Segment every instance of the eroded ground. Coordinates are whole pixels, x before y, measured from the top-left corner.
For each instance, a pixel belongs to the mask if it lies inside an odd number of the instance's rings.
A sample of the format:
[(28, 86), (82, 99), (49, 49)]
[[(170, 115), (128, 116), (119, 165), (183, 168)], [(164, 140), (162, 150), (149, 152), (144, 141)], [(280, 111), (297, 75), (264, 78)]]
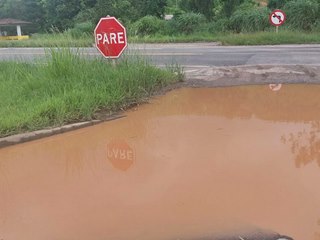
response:
[(137, 239), (141, 240), (160, 239), (196, 239), (206, 237), (213, 239), (227, 235), (237, 237), (232, 239), (249, 239), (248, 233), (258, 230), (268, 233), (278, 233), (302, 240), (320, 240), (320, 234), (320, 112), (319, 85), (283, 85), (280, 91), (273, 91), (267, 86), (258, 86), (200, 89), (179, 89), (152, 100), (150, 104), (141, 106), (127, 113), (127, 117), (67, 133), (11, 147), (0, 149), (0, 240), (58, 239), (62, 240), (113, 239), (120, 240)]

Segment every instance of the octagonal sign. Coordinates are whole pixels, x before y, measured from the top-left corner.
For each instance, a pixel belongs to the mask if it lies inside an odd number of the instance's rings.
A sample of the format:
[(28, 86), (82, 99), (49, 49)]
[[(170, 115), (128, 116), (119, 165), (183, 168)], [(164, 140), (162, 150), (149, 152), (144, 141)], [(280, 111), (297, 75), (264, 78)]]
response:
[(105, 58), (119, 58), (127, 46), (127, 41), (126, 30), (124, 26), (114, 17), (105, 17), (100, 19), (94, 31), (95, 39), (95, 44), (97, 48)]

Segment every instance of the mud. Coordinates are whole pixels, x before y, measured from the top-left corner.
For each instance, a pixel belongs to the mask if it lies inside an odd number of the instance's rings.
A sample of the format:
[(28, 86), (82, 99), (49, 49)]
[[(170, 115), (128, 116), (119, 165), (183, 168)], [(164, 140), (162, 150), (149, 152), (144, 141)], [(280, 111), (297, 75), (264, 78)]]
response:
[(320, 69), (319, 65), (246, 65), (244, 66), (213, 67), (207, 66), (187, 67), (185, 70), (186, 79), (185, 85), (188, 86), (200, 87), (235, 86), (242, 85), (265, 84), (276, 82), (277, 83), (288, 83), (292, 84), (305, 83), (319, 83), (320, 79)]
[(171, 92), (127, 113), (127, 117), (20, 145), (0, 149), (0, 240), (57, 239), (61, 240), (112, 239), (146, 239), (213, 239), (227, 235), (247, 240), (251, 232), (279, 233), (303, 240), (320, 240), (320, 234), (320, 176), (320, 85), (283, 85), (279, 91), (273, 91), (267, 86), (256, 86), (202, 89), (181, 89)]

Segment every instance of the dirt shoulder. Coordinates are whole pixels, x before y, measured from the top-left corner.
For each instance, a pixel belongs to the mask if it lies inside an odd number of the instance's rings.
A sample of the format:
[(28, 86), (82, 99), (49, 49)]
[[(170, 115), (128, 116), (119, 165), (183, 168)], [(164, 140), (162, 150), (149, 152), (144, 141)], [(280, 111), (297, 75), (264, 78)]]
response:
[(282, 83), (286, 83), (290, 84), (297, 83), (320, 83), (320, 65), (249, 65), (247, 66), (219, 67), (197, 67), (185, 69), (186, 77), (185, 86), (192, 87), (221, 87), (226, 86), (249, 85), (259, 84)]

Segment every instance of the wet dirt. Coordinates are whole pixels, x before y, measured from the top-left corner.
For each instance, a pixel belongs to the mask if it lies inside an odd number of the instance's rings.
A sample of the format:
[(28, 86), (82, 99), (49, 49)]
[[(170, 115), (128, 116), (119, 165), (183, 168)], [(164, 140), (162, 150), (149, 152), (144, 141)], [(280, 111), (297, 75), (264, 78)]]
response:
[(11, 147), (0, 149), (0, 240), (57, 239), (61, 240), (114, 239), (118, 240), (127, 239), (193, 239), (231, 234), (247, 240), (242, 234), (259, 229), (279, 233), (303, 240), (320, 240), (320, 124), (320, 85), (283, 85), (279, 91), (273, 91), (267, 86), (256, 86), (202, 89), (185, 88), (173, 91), (127, 113), (127, 117), (67, 133)]

